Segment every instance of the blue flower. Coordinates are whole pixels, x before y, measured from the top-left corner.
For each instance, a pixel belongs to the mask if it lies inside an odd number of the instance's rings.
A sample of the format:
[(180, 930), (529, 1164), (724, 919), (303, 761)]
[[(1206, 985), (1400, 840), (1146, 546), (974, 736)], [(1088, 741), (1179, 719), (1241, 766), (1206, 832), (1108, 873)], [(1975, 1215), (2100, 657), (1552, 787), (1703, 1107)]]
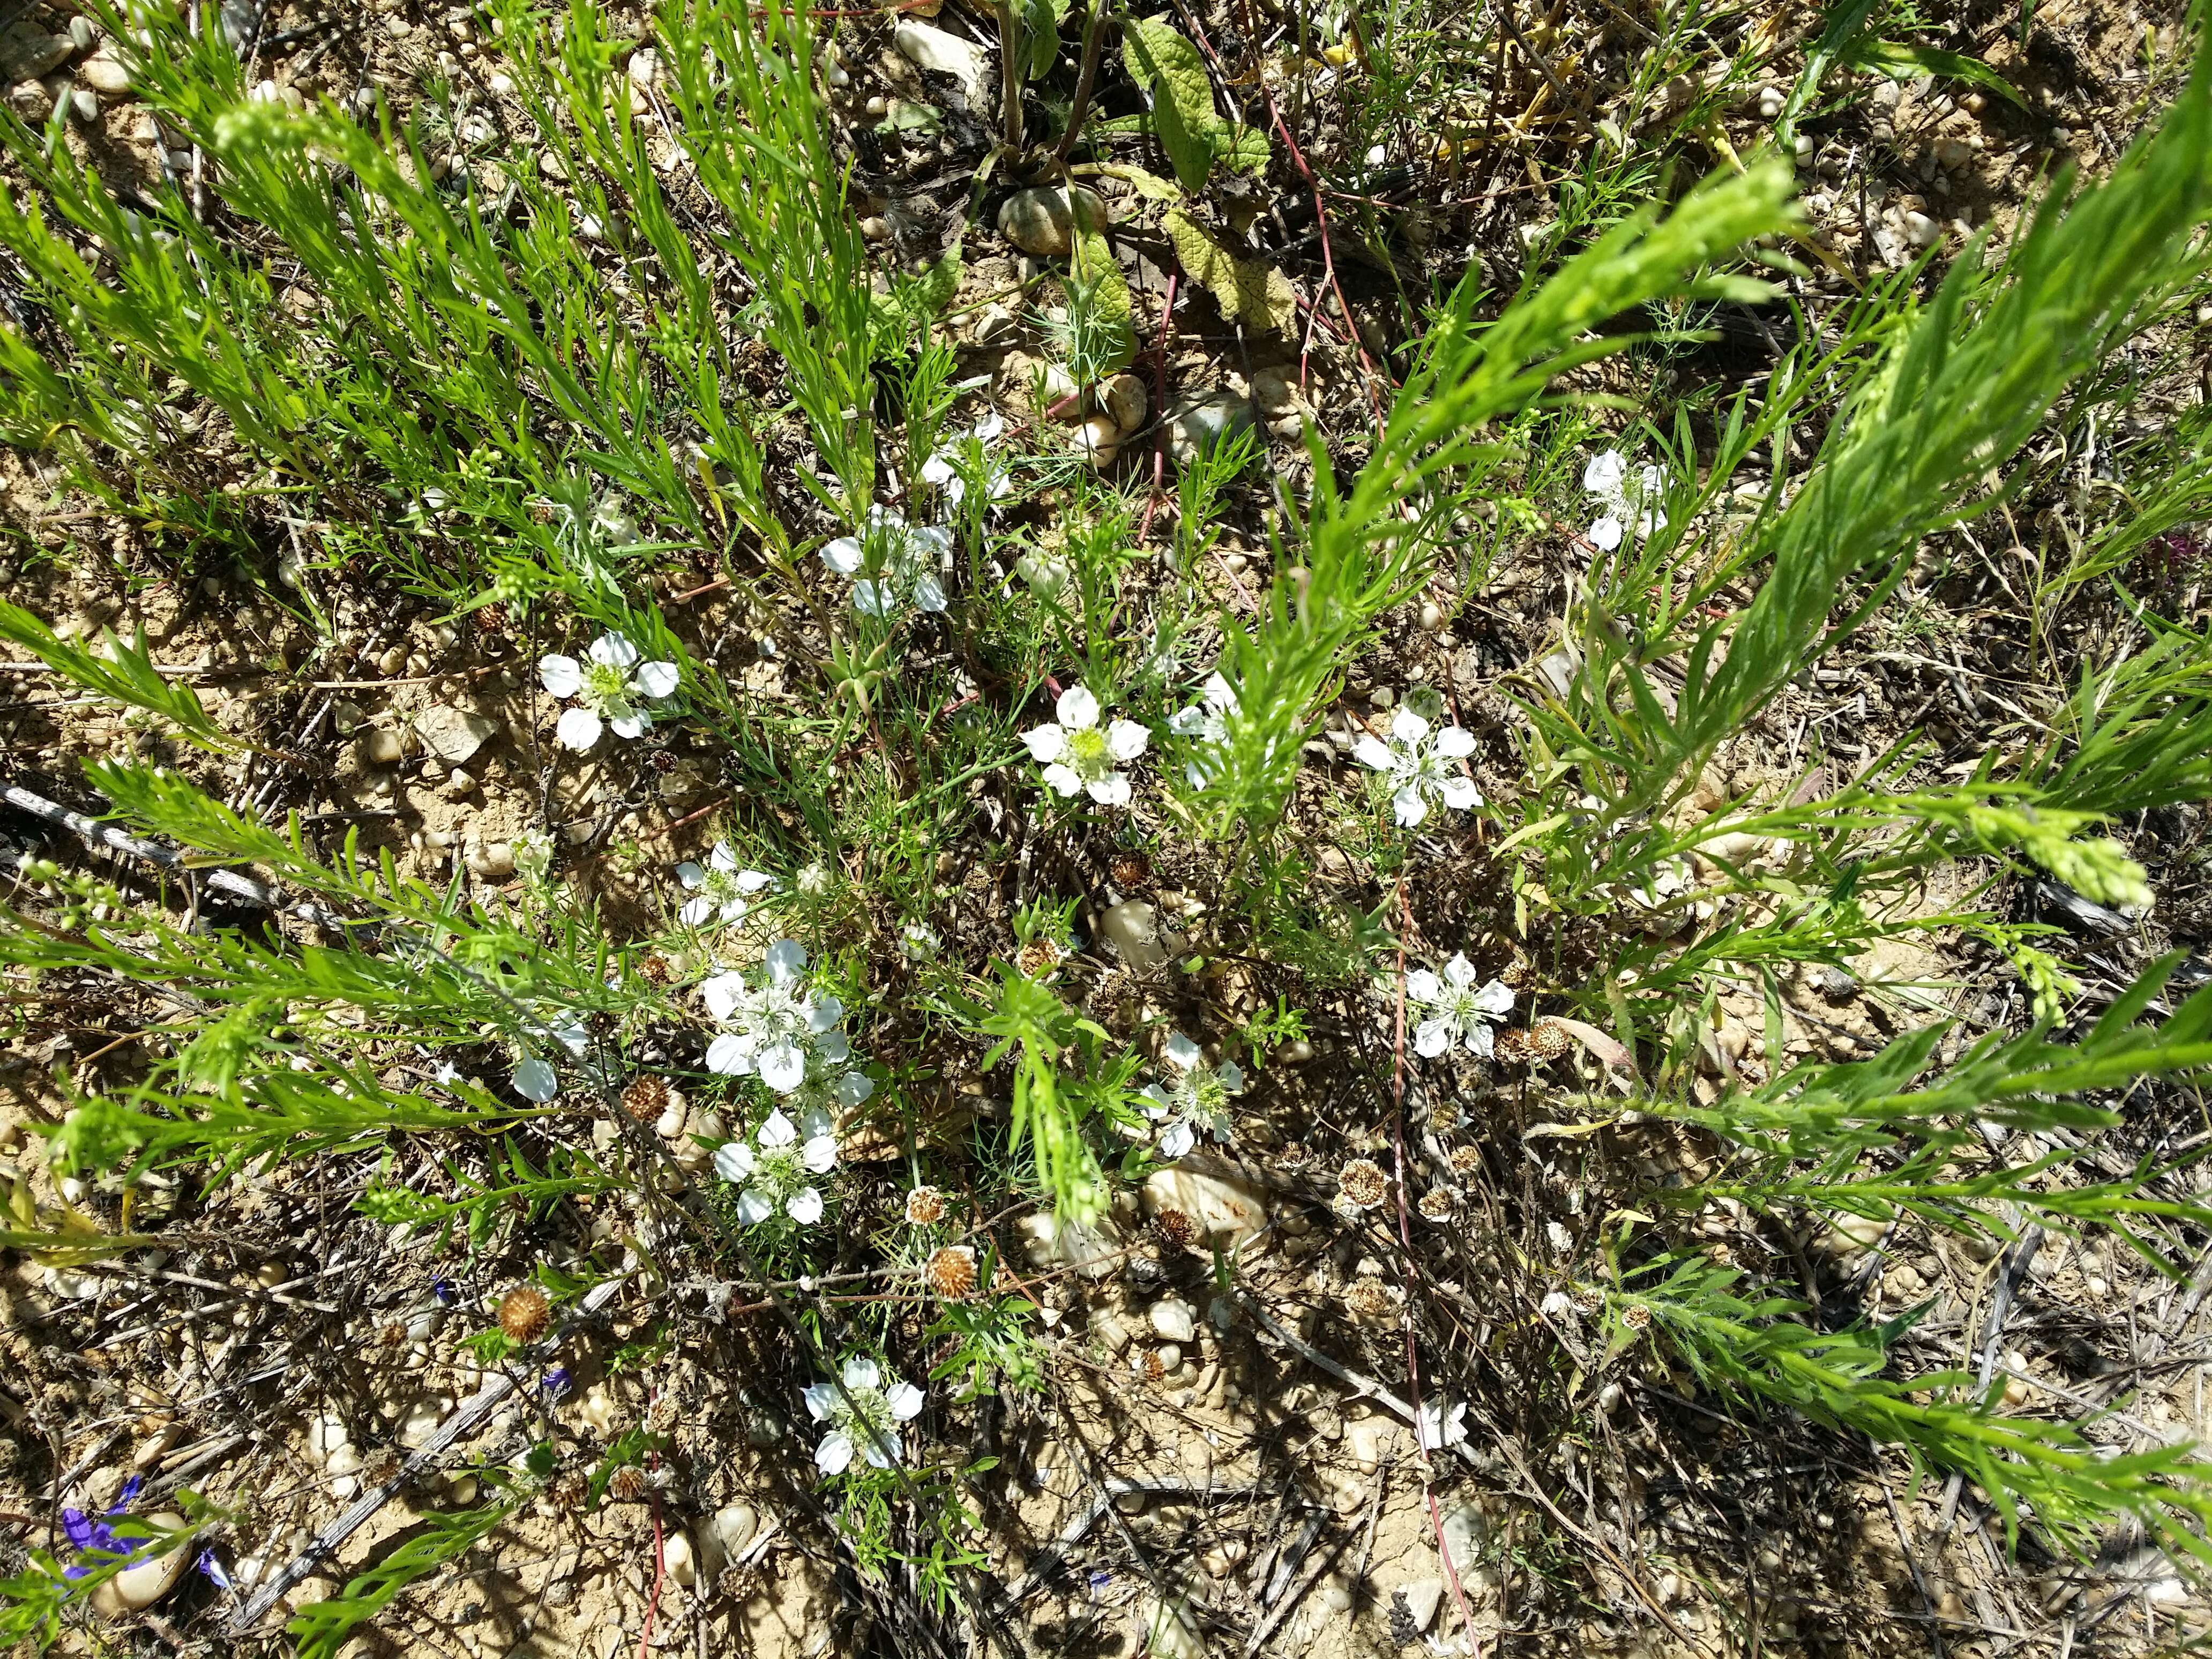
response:
[(540, 1390), (548, 1399), (558, 1399), (570, 1389), (573, 1380), (568, 1369), (563, 1366), (556, 1366), (549, 1370), (541, 1379)]
[[(102, 1516), (95, 1517), (71, 1506), (62, 1510), (63, 1529), (70, 1543), (80, 1552), (125, 1557), (126, 1563), (134, 1562), (147, 1553), (155, 1540), (149, 1539), (134, 1545), (117, 1538), (111, 1522), (126, 1517), (125, 1512), (143, 1487), (143, 1477), (134, 1474), (125, 1480), (115, 1503)], [(98, 1561), (90, 1565), (77, 1564), (65, 1568), (65, 1577), (74, 1579), (87, 1577), (96, 1568), (108, 1564)]]

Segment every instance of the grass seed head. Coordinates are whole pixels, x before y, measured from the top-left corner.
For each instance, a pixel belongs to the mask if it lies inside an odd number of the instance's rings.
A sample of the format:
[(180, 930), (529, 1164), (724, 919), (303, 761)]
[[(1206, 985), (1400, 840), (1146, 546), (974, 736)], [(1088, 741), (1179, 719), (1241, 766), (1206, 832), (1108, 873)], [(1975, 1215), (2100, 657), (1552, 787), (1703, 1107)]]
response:
[(502, 1297), (498, 1309), (498, 1322), (501, 1331), (509, 1340), (520, 1344), (532, 1344), (544, 1335), (550, 1325), (550, 1306), (544, 1292), (533, 1285), (523, 1285), (510, 1291)]

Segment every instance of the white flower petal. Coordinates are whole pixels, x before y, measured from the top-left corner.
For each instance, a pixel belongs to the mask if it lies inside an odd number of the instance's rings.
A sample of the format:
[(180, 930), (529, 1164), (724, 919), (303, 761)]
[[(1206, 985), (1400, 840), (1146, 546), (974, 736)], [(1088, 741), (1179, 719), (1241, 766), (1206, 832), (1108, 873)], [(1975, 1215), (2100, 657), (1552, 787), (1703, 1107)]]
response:
[(808, 1006), (807, 1022), (811, 1032), (818, 1035), (827, 1031), (842, 1022), (845, 1011), (841, 999), (827, 993), (817, 994), (810, 1000)]
[(925, 573), (914, 579), (913, 602), (918, 611), (927, 613), (941, 613), (948, 609), (948, 599), (939, 577), (936, 574)]
[(861, 543), (854, 538), (842, 536), (825, 544), (820, 551), (823, 562), (837, 574), (849, 576), (855, 574), (863, 566), (864, 552)]
[(1512, 989), (1498, 981), (1492, 979), (1474, 994), (1474, 1000), (1478, 1006), (1487, 1013), (1502, 1016), (1510, 1012), (1515, 1003), (1515, 994)]
[(1601, 550), (1611, 551), (1620, 547), (1626, 529), (1620, 519), (1607, 514), (1593, 521), (1585, 532), (1585, 539)]
[(541, 684), (548, 693), (557, 699), (573, 696), (580, 689), (582, 682), (581, 667), (575, 659), (566, 655), (550, 654), (541, 659), (539, 668)]
[(1111, 723), (1108, 732), (1108, 746), (1112, 757), (1118, 762), (1128, 762), (1143, 754), (1147, 747), (1151, 733), (1145, 726), (1118, 718)]
[(1188, 1071), (1200, 1064), (1203, 1053), (1197, 1044), (1181, 1033), (1170, 1034), (1164, 1045), (1163, 1054), (1182, 1070)]
[(742, 975), (733, 972), (726, 972), (711, 976), (702, 982), (699, 988), (702, 998), (712, 1016), (719, 1021), (726, 1020), (745, 993), (746, 988)]
[(843, 1032), (833, 1027), (815, 1035), (812, 1046), (816, 1058), (829, 1065), (842, 1064), (848, 1057), (851, 1050)]
[(1181, 1158), (1191, 1152), (1195, 1143), (1195, 1133), (1187, 1120), (1179, 1120), (1161, 1134), (1158, 1149), (1164, 1158), (1171, 1162)]
[(622, 634), (610, 631), (593, 641), (586, 653), (592, 661), (603, 665), (628, 669), (637, 661), (637, 648)]
[(1209, 674), (1202, 687), (1203, 700), (1215, 709), (1224, 712), (1235, 711), (1239, 706), (1236, 692), (1223, 675), (1217, 671)]
[(793, 1193), (787, 1201), (786, 1209), (792, 1218), (804, 1224), (810, 1224), (819, 1220), (823, 1210), (823, 1202), (818, 1190), (808, 1186)]
[(1132, 799), (1132, 786), (1127, 775), (1116, 772), (1087, 784), (1087, 790), (1091, 798), (1100, 805), (1110, 806), (1127, 806)]
[(684, 925), (696, 927), (707, 921), (714, 914), (716, 908), (712, 901), (702, 896), (686, 900), (678, 910), (678, 919)]
[(889, 581), (862, 578), (855, 582), (853, 592), (854, 609), (860, 613), (878, 617), (895, 615), (898, 608), (895, 589)]
[(770, 1218), (774, 1212), (773, 1206), (765, 1195), (755, 1189), (746, 1188), (739, 1193), (737, 1201), (738, 1216), (742, 1224), (757, 1225)]
[(563, 746), (579, 752), (588, 750), (595, 745), (602, 733), (603, 724), (599, 716), (590, 709), (579, 707), (564, 710), (556, 725), (556, 737)]
[(1410, 747), (1417, 746), (1431, 730), (1430, 722), (1410, 708), (1401, 706), (1395, 712), (1391, 725), (1391, 734), (1395, 740)]
[(850, 1464), (854, 1453), (854, 1443), (845, 1431), (839, 1430), (828, 1434), (818, 1445), (814, 1456), (817, 1468), (824, 1476), (835, 1476), (843, 1472)]
[(614, 717), (609, 723), (617, 736), (626, 740), (634, 740), (652, 726), (652, 719), (649, 714), (641, 710)]
[(1491, 1057), (1494, 1052), (1494, 1036), (1491, 1025), (1478, 1022), (1467, 1032), (1466, 1042), (1469, 1049), (1486, 1058)]
[(1453, 726), (1443, 728), (1437, 733), (1436, 751), (1447, 759), (1460, 759), (1471, 756), (1477, 746), (1474, 734), (1462, 726)]
[(840, 1400), (835, 1386), (828, 1382), (807, 1386), (802, 1391), (802, 1396), (810, 1415), (816, 1421), (828, 1421)]
[(1224, 1061), (1216, 1068), (1215, 1076), (1226, 1093), (1232, 1095), (1240, 1094), (1243, 1090), (1245, 1079), (1241, 1067), (1233, 1061)]
[(1626, 476), (1626, 461), (1619, 451), (1608, 449), (1593, 457), (1586, 465), (1582, 483), (1585, 490), (1594, 495), (1611, 495), (1619, 490)]
[(1065, 730), (1057, 724), (1046, 724), (1022, 733), (1022, 740), (1037, 763), (1047, 765), (1060, 760), (1066, 751), (1066, 743)]
[(1063, 797), (1073, 796), (1083, 788), (1083, 781), (1078, 774), (1066, 765), (1055, 763), (1045, 767), (1042, 775), (1043, 781), (1056, 793)]
[(912, 1420), (923, 1408), (926, 1398), (922, 1389), (903, 1380), (894, 1378), (884, 1394), (894, 1421), (903, 1422)]
[(842, 1073), (833, 1085), (833, 1091), (841, 1103), (848, 1109), (856, 1108), (872, 1097), (876, 1086), (873, 1079), (865, 1073), (854, 1071)]
[(1380, 739), (1370, 734), (1363, 733), (1355, 742), (1352, 751), (1355, 758), (1365, 766), (1378, 771), (1389, 771), (1395, 763), (1392, 750)]
[(1172, 714), (1169, 721), (1170, 730), (1176, 735), (1187, 737), (1198, 735), (1205, 730), (1208, 720), (1208, 712), (1203, 705), (1194, 704)]
[(1482, 797), (1479, 788), (1472, 780), (1465, 777), (1448, 777), (1438, 785), (1438, 793), (1445, 805), (1455, 811), (1466, 811), (1481, 804)]
[[(877, 1468), (887, 1468), (892, 1466), (896, 1454), (900, 1449), (898, 1438), (893, 1435), (870, 1435), (862, 1449), (866, 1462)], [(884, 1443), (888, 1443), (890, 1449), (886, 1450)]]
[(951, 482), (957, 477), (954, 467), (943, 451), (933, 455), (924, 462), (920, 472), (921, 480), (934, 486), (941, 486)]
[(1413, 828), (1421, 823), (1428, 814), (1428, 804), (1418, 790), (1409, 786), (1398, 790), (1393, 796), (1394, 814), (1396, 823), (1402, 827)]
[(722, 1178), (733, 1183), (741, 1183), (754, 1172), (757, 1164), (754, 1150), (747, 1142), (738, 1140), (728, 1142), (716, 1150), (714, 1159), (714, 1169)]
[(1069, 688), (1061, 693), (1055, 703), (1055, 719), (1061, 728), (1091, 728), (1097, 725), (1101, 710), (1097, 697), (1086, 688), (1079, 684)]
[(1405, 975), (1406, 994), (1409, 1001), (1425, 1005), (1435, 1002), (1441, 994), (1441, 984), (1435, 973), (1426, 969), (1413, 969)]
[(743, 1036), (733, 1033), (726, 1033), (714, 1039), (706, 1054), (705, 1062), (709, 1071), (719, 1075), (746, 1075), (753, 1070), (752, 1051)]
[(1416, 1030), (1415, 1047), (1417, 1054), (1425, 1058), (1433, 1058), (1444, 1053), (1451, 1044), (1452, 1029), (1450, 1022), (1440, 1018), (1422, 1021)]
[(881, 1373), (876, 1362), (864, 1357), (854, 1357), (846, 1360), (842, 1367), (841, 1376), (846, 1389), (854, 1393), (876, 1390), (880, 1387)]
[(554, 1097), (558, 1093), (558, 1079), (554, 1068), (546, 1061), (536, 1056), (527, 1056), (516, 1066), (513, 1077), (514, 1086), (518, 1093), (534, 1102), (543, 1103)]
[(763, 1083), (778, 1093), (788, 1093), (799, 1087), (805, 1079), (805, 1063), (804, 1052), (795, 1045), (786, 1042), (763, 1048), (756, 1058), (757, 1069)]
[(735, 871), (738, 866), (737, 857), (726, 840), (719, 840), (712, 849), (709, 857), (709, 863), (714, 869), (725, 872)]
[(676, 692), (680, 683), (680, 671), (675, 662), (654, 661), (641, 665), (635, 672), (632, 682), (635, 688), (647, 696), (659, 699), (668, 698)]
[(795, 941), (786, 939), (771, 945), (764, 958), (764, 965), (771, 982), (780, 985), (788, 982), (804, 970), (809, 961), (808, 953)]
[(675, 873), (682, 886), (687, 890), (695, 889), (704, 882), (707, 872), (696, 861), (686, 860), (675, 866)]
[(1474, 986), (1477, 978), (1475, 968), (1462, 951), (1455, 955), (1443, 965), (1443, 978), (1456, 988), (1463, 990)]
[(788, 1117), (779, 1109), (772, 1109), (759, 1128), (757, 1138), (763, 1147), (781, 1147), (794, 1144), (798, 1138), (795, 1127)]
[(803, 1162), (809, 1171), (815, 1174), (825, 1174), (836, 1167), (837, 1158), (837, 1142), (829, 1134), (817, 1134), (805, 1142), (802, 1151)]
[[(748, 869), (738, 871), (735, 878), (737, 885), (741, 892), (751, 894), (773, 887), (775, 884), (775, 878), (762, 872)], [(732, 854), (732, 865), (736, 862)]]

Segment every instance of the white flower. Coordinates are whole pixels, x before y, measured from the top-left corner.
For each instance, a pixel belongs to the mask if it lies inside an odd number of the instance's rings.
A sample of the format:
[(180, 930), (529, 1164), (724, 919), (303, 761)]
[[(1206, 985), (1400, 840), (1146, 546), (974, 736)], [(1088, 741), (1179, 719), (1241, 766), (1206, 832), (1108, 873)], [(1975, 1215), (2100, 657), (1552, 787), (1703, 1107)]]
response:
[[(896, 510), (878, 505), (871, 507), (863, 537), (840, 537), (823, 546), (822, 559), (837, 574), (858, 578), (854, 587), (854, 608), (866, 615), (892, 617), (906, 603), (923, 611), (942, 612), (948, 605), (939, 574), (939, 560), (951, 547), (951, 532), (942, 526), (910, 526)], [(871, 549), (876, 553), (874, 574), (862, 575), (869, 567)]]
[(558, 1078), (553, 1066), (537, 1053), (538, 1044), (556, 1044), (573, 1059), (580, 1059), (589, 1048), (590, 1036), (586, 1028), (571, 1019), (558, 1026), (532, 1020), (526, 1025), (524, 1038), (515, 1045), (519, 1057), (511, 1081), (517, 1092), (536, 1103), (551, 1100), (559, 1091)]
[(831, 1425), (815, 1452), (817, 1466), (826, 1477), (839, 1474), (849, 1466), (856, 1449), (873, 1468), (888, 1468), (902, 1455), (902, 1441), (896, 1425), (918, 1416), (926, 1401), (922, 1390), (892, 1374), (888, 1380), (874, 1361), (855, 1357), (844, 1361), (839, 1371), (843, 1389), (831, 1383), (813, 1384), (803, 1390), (804, 1401), (812, 1419)]
[(924, 923), (907, 923), (901, 930), (900, 948), (902, 955), (910, 962), (921, 963), (933, 959), (941, 947), (941, 938)]
[(1244, 1078), (1240, 1067), (1227, 1060), (1216, 1066), (1206, 1066), (1199, 1046), (1177, 1032), (1167, 1038), (1163, 1056), (1172, 1069), (1167, 1086), (1154, 1081), (1139, 1091), (1153, 1103), (1146, 1109), (1148, 1115), (1168, 1125), (1159, 1136), (1159, 1151), (1168, 1160), (1180, 1159), (1192, 1150), (1201, 1130), (1218, 1140), (1228, 1139), (1232, 1131), (1227, 1101), (1243, 1090)]
[(1354, 745), (1353, 755), (1364, 764), (1387, 775), (1392, 787), (1395, 822), (1407, 829), (1419, 825), (1427, 817), (1431, 797), (1454, 810), (1466, 810), (1480, 804), (1482, 799), (1474, 781), (1451, 763), (1473, 754), (1475, 745), (1474, 735), (1458, 726), (1443, 727), (1430, 742), (1430, 722), (1402, 706), (1394, 715), (1389, 744), (1364, 733)]
[(1204, 787), (1209, 780), (1209, 773), (1219, 766), (1219, 757), (1204, 752), (1217, 748), (1226, 741), (1228, 719), (1240, 707), (1235, 690), (1218, 671), (1204, 682), (1200, 701), (1171, 715), (1169, 727), (1178, 735), (1197, 739), (1185, 772), (1193, 787)]
[(542, 1103), (553, 1098), (558, 1092), (558, 1076), (550, 1063), (535, 1055), (526, 1055), (516, 1066), (511, 1080), (517, 1092), (532, 1102)]
[(691, 860), (678, 864), (675, 872), (683, 887), (695, 895), (682, 905), (678, 917), (686, 925), (697, 926), (713, 920), (726, 924), (738, 921), (747, 913), (746, 896), (774, 885), (774, 878), (762, 872), (739, 867), (732, 849), (726, 841), (716, 843), (705, 866)]
[(751, 1144), (739, 1139), (725, 1144), (714, 1152), (714, 1165), (722, 1178), (739, 1186), (737, 1210), (741, 1222), (750, 1226), (769, 1219), (781, 1211), (803, 1224), (819, 1220), (823, 1207), (821, 1194), (808, 1177), (826, 1174), (836, 1165), (836, 1140), (821, 1126), (802, 1140), (799, 1129), (781, 1109), (774, 1109), (760, 1126)]
[(1608, 552), (1620, 545), (1629, 523), (1633, 522), (1639, 539), (1667, 526), (1666, 515), (1657, 504), (1665, 491), (1664, 474), (1657, 465), (1644, 464), (1632, 482), (1626, 459), (1620, 452), (1608, 449), (1592, 458), (1586, 466), (1583, 480), (1584, 489), (1599, 500), (1603, 511), (1585, 532), (1587, 541)]
[[(842, 1054), (836, 1060), (827, 1060), (817, 1051), (808, 1054), (804, 1078), (787, 1097), (798, 1115), (800, 1127), (809, 1137), (830, 1133), (840, 1115), (859, 1107), (872, 1097), (875, 1087), (874, 1080), (850, 1063), (850, 1054)], [(843, 1047), (842, 1036), (837, 1046)]]
[(511, 843), (517, 868), (529, 879), (541, 882), (550, 872), (553, 854), (551, 837), (539, 831), (526, 830), (514, 836)]
[(1492, 1024), (1510, 1012), (1515, 998), (1510, 989), (1494, 979), (1477, 988), (1475, 970), (1462, 952), (1446, 962), (1442, 980), (1428, 969), (1413, 969), (1405, 975), (1407, 1000), (1432, 1011), (1416, 1028), (1414, 1049), (1422, 1057), (1435, 1058), (1462, 1041), (1469, 1050), (1487, 1056), (1493, 1051)]
[(1417, 1429), (1421, 1449), (1425, 1452), (1434, 1452), (1466, 1441), (1468, 1437), (1463, 1420), (1468, 1408), (1464, 1402), (1455, 1403), (1447, 1410), (1442, 1401), (1424, 1402), (1419, 1411)]
[(639, 663), (637, 648), (623, 635), (609, 632), (591, 643), (584, 663), (566, 655), (549, 654), (539, 664), (541, 684), (556, 700), (577, 699), (577, 706), (562, 713), (556, 732), (562, 745), (578, 751), (588, 750), (598, 742), (605, 726), (611, 725), (619, 738), (635, 738), (653, 724), (647, 701), (667, 698), (677, 691), (680, 677), (678, 665), (665, 661)]
[(949, 503), (956, 507), (963, 502), (969, 483), (956, 462), (969, 439), (977, 445), (977, 463), (988, 501), (1002, 501), (1013, 489), (1011, 471), (990, 454), (1004, 431), (1004, 421), (994, 408), (969, 432), (957, 435), (926, 461), (920, 471), (922, 481), (942, 489)]
[(788, 1094), (805, 1082), (809, 1055), (832, 1065), (847, 1058), (850, 1049), (838, 1025), (845, 1010), (836, 996), (812, 994), (802, 975), (808, 959), (803, 948), (787, 939), (769, 948), (757, 986), (736, 971), (721, 972), (701, 982), (700, 993), (713, 1017), (727, 1029), (710, 1043), (705, 1060), (709, 1070), (722, 1075), (757, 1074), (775, 1092)]
[(1129, 779), (1115, 766), (1136, 759), (1147, 747), (1151, 732), (1141, 725), (1118, 718), (1103, 731), (1098, 727), (1101, 708), (1095, 694), (1079, 684), (1062, 692), (1055, 703), (1056, 723), (1048, 723), (1021, 734), (1032, 757), (1044, 768), (1044, 781), (1056, 793), (1067, 798), (1085, 790), (1102, 805), (1127, 805), (1132, 797)]

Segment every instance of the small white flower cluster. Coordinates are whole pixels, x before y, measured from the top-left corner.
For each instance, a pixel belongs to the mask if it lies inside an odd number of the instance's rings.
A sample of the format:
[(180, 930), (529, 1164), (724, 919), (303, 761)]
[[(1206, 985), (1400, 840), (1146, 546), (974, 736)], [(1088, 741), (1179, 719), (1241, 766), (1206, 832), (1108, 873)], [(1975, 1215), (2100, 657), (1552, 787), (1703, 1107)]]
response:
[(718, 1175), (738, 1186), (738, 1220), (750, 1226), (769, 1219), (780, 1212), (805, 1225), (820, 1219), (824, 1206), (820, 1191), (809, 1177), (826, 1175), (836, 1165), (837, 1146), (827, 1114), (813, 1110), (802, 1112), (799, 1126), (780, 1109), (771, 1110), (750, 1140), (732, 1140), (718, 1148), (713, 1159)]
[(1442, 979), (1428, 969), (1413, 969), (1404, 976), (1407, 1000), (1431, 1011), (1416, 1026), (1414, 1048), (1421, 1057), (1436, 1058), (1459, 1044), (1485, 1057), (1493, 1053), (1492, 1024), (1502, 1019), (1513, 1008), (1513, 991), (1495, 979), (1477, 987), (1475, 969), (1463, 953), (1456, 953), (1444, 966)]
[(904, 1455), (899, 1425), (918, 1416), (926, 1401), (921, 1389), (893, 1374), (887, 1377), (874, 1360), (855, 1357), (844, 1360), (838, 1373), (843, 1389), (832, 1383), (812, 1384), (802, 1391), (805, 1403), (811, 1419), (830, 1425), (814, 1454), (817, 1468), (826, 1477), (839, 1474), (849, 1466), (856, 1449), (872, 1468), (887, 1468)]
[(757, 871), (741, 868), (727, 841), (718, 841), (704, 866), (694, 860), (679, 863), (674, 871), (682, 887), (691, 895), (680, 908), (679, 919), (686, 926), (726, 925), (742, 919), (747, 911), (749, 896), (775, 885), (774, 878)]
[(1665, 491), (1664, 474), (1657, 465), (1645, 464), (1631, 477), (1628, 461), (1620, 452), (1608, 449), (1592, 458), (1586, 466), (1583, 481), (1585, 490), (1597, 499), (1602, 510), (1585, 532), (1585, 539), (1607, 552), (1620, 547), (1629, 525), (1632, 524), (1639, 540), (1666, 526), (1668, 520), (1658, 504)]
[(845, 1007), (836, 995), (815, 994), (804, 975), (809, 959), (805, 949), (786, 939), (770, 947), (755, 981), (733, 969), (719, 973), (702, 981), (699, 991), (712, 1017), (726, 1029), (710, 1044), (705, 1059), (709, 1070), (721, 1075), (757, 1075), (776, 1094), (789, 1095), (806, 1083), (810, 1062), (843, 1072), (851, 1053), (841, 1026)]
[[(948, 601), (940, 574), (940, 561), (952, 545), (951, 533), (946, 527), (910, 526), (896, 509), (878, 505), (871, 508), (864, 537), (837, 537), (822, 548), (823, 561), (837, 574), (854, 578), (853, 598), (856, 611), (890, 619), (907, 606), (933, 613), (946, 611)], [(866, 574), (872, 546), (877, 554), (874, 574)]]
[(1167, 1082), (1153, 1081), (1139, 1091), (1152, 1104), (1146, 1109), (1148, 1116), (1165, 1125), (1158, 1138), (1162, 1156), (1172, 1162), (1192, 1151), (1201, 1131), (1218, 1141), (1230, 1139), (1232, 1129), (1228, 1107), (1229, 1099), (1243, 1091), (1245, 1076), (1232, 1060), (1208, 1066), (1198, 1045), (1179, 1032), (1170, 1036), (1164, 1048)]
[(1056, 720), (1023, 733), (1023, 741), (1043, 770), (1043, 781), (1057, 794), (1068, 798), (1085, 791), (1101, 805), (1121, 806), (1128, 805), (1133, 793), (1128, 775), (1116, 768), (1143, 755), (1151, 739), (1147, 727), (1118, 718), (1102, 730), (1099, 725), (1102, 710), (1096, 695), (1079, 684), (1061, 692), (1055, 703)]
[(1218, 671), (1211, 673), (1202, 685), (1200, 701), (1176, 713), (1170, 720), (1170, 729), (1177, 735), (1196, 740), (1186, 768), (1186, 776), (1193, 787), (1205, 787), (1219, 765), (1217, 750), (1227, 741), (1227, 720), (1240, 708), (1236, 691)]
[(1432, 799), (1451, 809), (1462, 811), (1482, 803), (1477, 785), (1454, 763), (1473, 754), (1476, 744), (1473, 734), (1458, 726), (1445, 726), (1431, 736), (1431, 722), (1402, 706), (1393, 717), (1390, 742), (1364, 733), (1352, 748), (1355, 758), (1387, 777), (1392, 787), (1395, 820), (1402, 827), (1415, 828), (1427, 817)]
[(1002, 501), (1012, 489), (1012, 477), (1008, 467), (992, 454), (1004, 431), (1004, 420), (994, 408), (967, 433), (957, 435), (927, 460), (921, 470), (921, 479), (942, 490), (949, 504), (957, 507), (964, 501), (969, 483), (957, 464), (960, 448), (971, 440), (980, 453), (980, 477), (987, 501)]
[(568, 655), (549, 654), (540, 659), (539, 675), (545, 691), (557, 700), (576, 699), (576, 706), (562, 712), (556, 726), (556, 738), (565, 747), (580, 752), (594, 747), (606, 726), (624, 739), (636, 738), (653, 723), (648, 702), (673, 696), (681, 678), (677, 664), (663, 661), (640, 663), (637, 647), (623, 634), (610, 631), (591, 643), (583, 663)]

